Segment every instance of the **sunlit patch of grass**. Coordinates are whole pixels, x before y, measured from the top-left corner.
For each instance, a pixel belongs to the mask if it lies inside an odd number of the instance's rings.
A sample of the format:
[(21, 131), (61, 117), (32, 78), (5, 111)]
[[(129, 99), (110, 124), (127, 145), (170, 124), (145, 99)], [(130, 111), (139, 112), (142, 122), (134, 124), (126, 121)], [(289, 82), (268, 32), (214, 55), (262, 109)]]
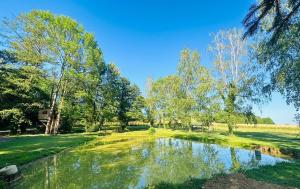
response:
[(135, 131), (137, 132), (118, 133), (114, 133), (111, 135), (102, 137), (98, 137), (98, 138), (90, 142), (86, 145), (72, 150), (74, 152), (105, 152), (118, 153), (130, 148), (134, 146), (138, 146), (147, 141), (152, 140), (158, 136), (148, 134), (148, 132), (144, 131)]

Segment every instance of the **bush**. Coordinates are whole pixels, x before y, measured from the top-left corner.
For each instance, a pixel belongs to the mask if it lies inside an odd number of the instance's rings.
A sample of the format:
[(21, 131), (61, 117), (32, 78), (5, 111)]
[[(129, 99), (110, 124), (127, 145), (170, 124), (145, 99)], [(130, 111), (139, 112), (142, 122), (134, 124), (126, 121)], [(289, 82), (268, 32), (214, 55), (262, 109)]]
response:
[(156, 131), (155, 128), (151, 127), (148, 131), (148, 133), (152, 135), (155, 134)]
[(30, 121), (25, 118), (22, 111), (18, 109), (12, 108), (14, 109), (8, 109), (0, 111), (0, 120), (1, 124), (6, 125), (8, 126), (11, 132), (11, 134), (17, 134), (18, 129), (22, 127), (22, 132), (24, 132), (26, 127), (26, 126), (30, 125)]
[(130, 131), (136, 131), (147, 130), (151, 127), (147, 125), (129, 125), (131, 126), (127, 126), (127, 129)]
[(95, 123), (97, 124), (86, 125), (85, 127), (85, 131), (88, 132), (94, 132), (99, 131), (99, 127), (100, 128), (99, 124)]

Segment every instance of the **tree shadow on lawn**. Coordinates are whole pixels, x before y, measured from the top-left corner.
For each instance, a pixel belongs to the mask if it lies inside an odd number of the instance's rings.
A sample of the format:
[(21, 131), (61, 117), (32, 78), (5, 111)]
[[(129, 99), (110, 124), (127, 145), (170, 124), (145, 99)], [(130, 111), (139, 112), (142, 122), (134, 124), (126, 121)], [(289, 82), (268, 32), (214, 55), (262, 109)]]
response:
[(208, 179), (201, 179), (193, 178), (189, 178), (189, 179), (182, 183), (171, 183), (163, 182), (158, 184), (152, 185), (145, 187), (145, 189), (202, 189), (202, 187), (207, 180)]
[(248, 177), (256, 180), (263, 181), (273, 183), (286, 186), (292, 186), (300, 188), (300, 160), (293, 162), (287, 162), (279, 163), (273, 166), (269, 165), (260, 167), (261, 168), (248, 170), (242, 172)]
[(278, 134), (258, 132), (242, 132), (236, 131), (235, 134), (236, 136), (244, 138), (255, 139), (259, 141), (266, 142), (274, 143), (280, 147), (282, 147), (296, 149), (300, 150), (300, 139), (295, 137), (290, 136), (286, 136), (282, 134)]

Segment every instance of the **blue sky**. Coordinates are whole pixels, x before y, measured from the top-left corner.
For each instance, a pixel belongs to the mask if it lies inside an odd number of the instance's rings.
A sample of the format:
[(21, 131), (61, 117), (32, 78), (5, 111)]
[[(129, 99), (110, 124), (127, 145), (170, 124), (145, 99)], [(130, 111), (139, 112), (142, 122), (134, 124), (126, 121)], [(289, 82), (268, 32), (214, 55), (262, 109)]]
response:
[[(211, 57), (207, 51), (207, 47), (210, 41), (210, 33), (214, 33), (221, 29), (227, 29), (233, 27), (242, 27), (241, 22), (249, 7), (255, 0), (221, 0), (217, 1), (205, 0), (130, 0), (123, 1), (111, 0), (67, 0), (63, 1), (59, 0), (7, 0), (1, 2), (0, 13), (0, 17), (11, 17), (20, 13), (29, 11), (33, 9), (39, 9), (48, 10), (56, 14), (63, 14), (71, 17), (83, 25), (86, 30), (94, 34), (100, 46), (103, 51), (106, 62), (113, 62), (118, 66), (122, 74), (136, 84), (143, 90), (144, 88), (145, 79), (150, 76), (156, 79), (175, 72), (180, 50), (186, 47), (198, 50), (201, 54), (201, 63), (208, 67), (211, 67)], [(261, 116), (269, 116), (278, 124), (293, 123), (293, 114), (297, 111), (291, 106), (287, 106), (283, 98), (279, 95), (275, 94), (272, 101), (262, 107), (262, 112), (255, 108), (256, 113)]]

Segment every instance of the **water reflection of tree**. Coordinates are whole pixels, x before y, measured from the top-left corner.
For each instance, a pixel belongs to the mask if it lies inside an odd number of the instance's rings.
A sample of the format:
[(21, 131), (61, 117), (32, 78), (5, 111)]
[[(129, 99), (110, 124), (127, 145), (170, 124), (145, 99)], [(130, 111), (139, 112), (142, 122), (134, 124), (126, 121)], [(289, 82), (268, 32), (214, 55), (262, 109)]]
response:
[[(42, 160), (23, 170), (24, 177), (15, 188), (31, 188), (35, 189), (46, 188), (125, 188), (133, 188), (147, 184), (156, 184), (162, 182), (181, 183), (185, 181), (190, 177), (205, 178), (211, 177), (214, 174), (225, 171), (225, 162), (222, 162), (218, 153), (218, 149), (215, 145), (194, 143), (190, 141), (179, 140), (175, 139), (160, 139), (155, 141), (145, 143), (140, 147), (130, 148), (119, 153), (109, 152), (101, 152), (97, 153), (89, 152), (67, 152), (53, 157), (46, 160)], [(231, 147), (230, 152), (232, 164), (229, 171), (235, 171), (240, 168), (257, 166), (259, 162), (255, 159), (255, 155), (249, 151), (246, 162), (241, 162), (238, 157), (239, 151)]]
[(193, 150), (193, 143), (190, 141), (180, 141), (172, 139), (172, 142), (168, 139), (162, 139), (158, 144), (152, 151), (146, 164), (147, 176), (146, 180), (147, 184), (153, 184), (161, 182), (181, 183), (185, 181), (190, 177), (205, 178), (211, 177), (213, 174), (220, 173), (224, 168), (224, 164), (218, 160), (217, 155), (217, 151), (210, 145), (203, 145), (200, 151)]
[(239, 161), (238, 160), (235, 149), (231, 147), (230, 149), (231, 161), (231, 165), (230, 172), (234, 172), (240, 169), (241, 165)]
[(142, 172), (142, 168), (145, 160), (142, 156), (142, 149), (136, 149), (126, 152), (117, 154), (107, 153), (82, 153), (78, 154), (68, 153), (64, 155), (59, 155), (44, 161), (40, 161), (31, 167), (29, 167), (22, 172), (27, 176), (15, 187), (17, 188), (95, 188), (126, 188), (137, 185), (138, 179)]
[(229, 171), (232, 172), (236, 172), (237, 170), (244, 169), (254, 168), (259, 166), (259, 163), (261, 159), (261, 157), (257, 157), (260, 155), (254, 153), (251, 151), (245, 152), (246, 156), (247, 154), (246, 161), (242, 162), (241, 159), (240, 161), (237, 155), (238, 153), (236, 149), (231, 147), (230, 149), (231, 161), (231, 166)]

